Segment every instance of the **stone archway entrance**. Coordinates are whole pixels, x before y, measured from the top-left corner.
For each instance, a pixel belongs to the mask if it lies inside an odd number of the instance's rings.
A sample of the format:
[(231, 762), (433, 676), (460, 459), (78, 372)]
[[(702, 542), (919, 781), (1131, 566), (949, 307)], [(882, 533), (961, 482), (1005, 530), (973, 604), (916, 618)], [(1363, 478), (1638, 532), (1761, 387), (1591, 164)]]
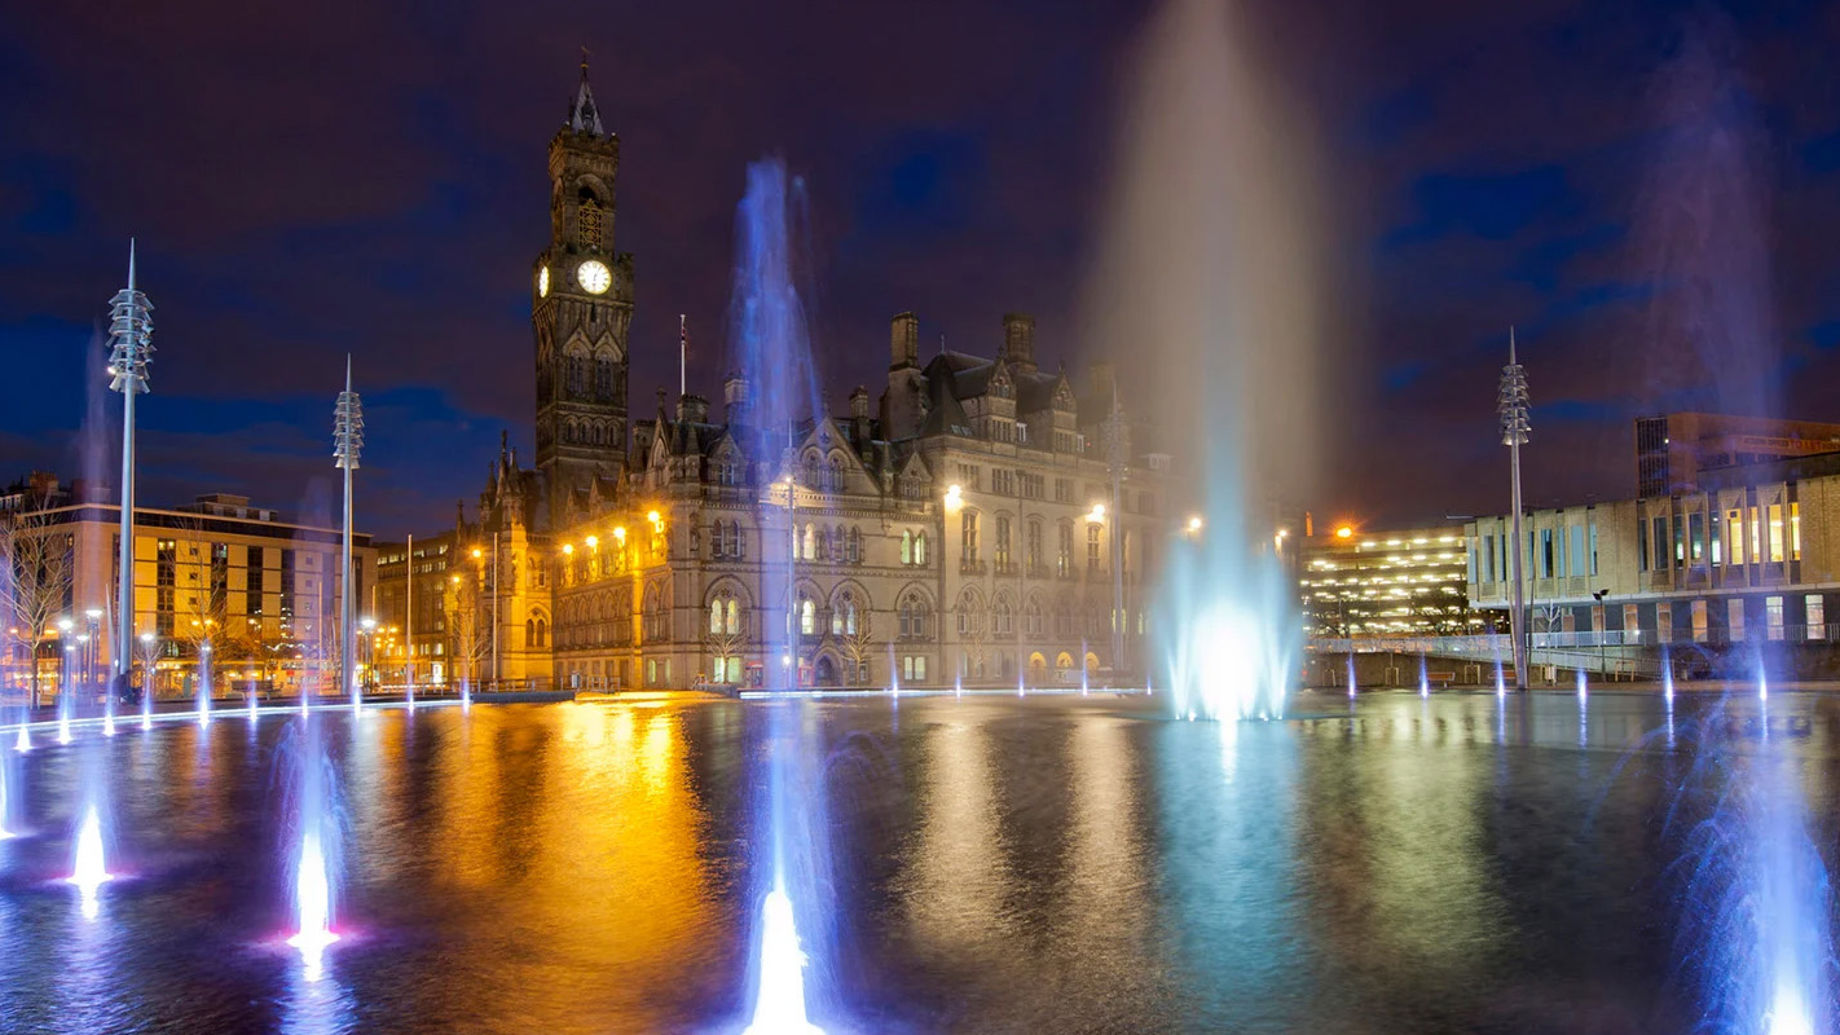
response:
[(828, 655), (823, 655), (817, 659), (815, 673), (815, 681), (818, 686), (825, 687), (834, 687), (838, 685), (838, 675), (836, 665)]

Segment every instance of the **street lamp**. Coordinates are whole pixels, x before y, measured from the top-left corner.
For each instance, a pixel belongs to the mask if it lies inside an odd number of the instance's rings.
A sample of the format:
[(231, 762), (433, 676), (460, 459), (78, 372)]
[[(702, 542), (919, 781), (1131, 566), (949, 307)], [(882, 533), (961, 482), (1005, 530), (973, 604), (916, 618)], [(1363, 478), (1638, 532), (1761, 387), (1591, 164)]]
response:
[(156, 647), (156, 638), (153, 632), (143, 632), (139, 637), (143, 653), (143, 691), (148, 701), (153, 700), (154, 688), (154, 663)]

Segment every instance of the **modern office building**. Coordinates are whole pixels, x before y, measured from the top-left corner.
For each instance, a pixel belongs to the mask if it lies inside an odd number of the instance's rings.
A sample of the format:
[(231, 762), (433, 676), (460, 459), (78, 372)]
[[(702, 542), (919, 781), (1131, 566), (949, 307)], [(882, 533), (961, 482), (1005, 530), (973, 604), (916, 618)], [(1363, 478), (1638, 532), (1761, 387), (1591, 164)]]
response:
[(1636, 419), (1635, 424), (1637, 496), (1646, 498), (1701, 490), (1703, 471), (1840, 450), (1840, 424), (1700, 413), (1677, 413)]
[[(1621, 644), (1697, 644), (1713, 649), (1764, 643), (1826, 643), (1835, 637), (1834, 612), (1840, 601), (1840, 453), (1701, 471), (1698, 491), (1568, 507), (1529, 510), (1522, 524), (1532, 631), (1608, 632)], [(1508, 515), (1481, 518), (1466, 526), (1470, 597), (1478, 607), (1507, 608), (1511, 590)]]
[[(250, 684), (291, 692), (320, 678), (320, 659), (336, 658), (340, 530), (285, 521), (272, 509), (251, 506), (247, 497), (217, 492), (176, 507), (135, 509), (135, 660), (139, 668), (151, 664), (159, 693), (187, 692), (195, 684), (201, 659), (210, 661), (217, 693), (239, 693)], [(49, 475), (39, 474), (0, 495), (0, 545), (16, 574), (0, 598), (9, 639), (5, 685), (15, 691), (31, 683), (31, 658), (38, 657), (42, 685), (47, 666), (69, 685), (100, 687), (116, 656), (109, 635), (118, 589), (120, 508), (103, 493), (65, 486)], [(354, 536), (354, 587), (361, 602), (374, 582), (374, 554), (367, 535)]]

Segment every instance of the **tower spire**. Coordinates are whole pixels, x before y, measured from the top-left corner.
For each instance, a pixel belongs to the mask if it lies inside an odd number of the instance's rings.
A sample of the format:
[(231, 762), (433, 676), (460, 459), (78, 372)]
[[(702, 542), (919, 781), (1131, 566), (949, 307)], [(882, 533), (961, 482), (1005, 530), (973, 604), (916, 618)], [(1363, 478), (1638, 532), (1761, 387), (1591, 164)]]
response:
[(593, 98), (588, 76), (588, 48), (582, 46), (581, 77), (576, 98), (571, 105), (567, 124), (574, 132), (591, 134), (597, 137), (609, 136), (601, 120)]

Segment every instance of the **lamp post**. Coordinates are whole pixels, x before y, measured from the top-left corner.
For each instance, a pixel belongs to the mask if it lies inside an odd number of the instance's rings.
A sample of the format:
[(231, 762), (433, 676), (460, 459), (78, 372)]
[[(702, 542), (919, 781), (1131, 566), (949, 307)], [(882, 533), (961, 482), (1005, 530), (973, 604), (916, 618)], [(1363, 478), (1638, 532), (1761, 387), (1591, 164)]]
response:
[(139, 638), (143, 654), (143, 693), (146, 701), (151, 702), (155, 691), (154, 678), (155, 671), (154, 666), (157, 655), (157, 642), (154, 632), (144, 632)]
[(133, 603), (134, 560), (133, 529), (135, 433), (135, 396), (148, 392), (148, 369), (154, 349), (151, 343), (151, 302), (135, 286), (135, 247), (131, 239), (128, 285), (111, 299), (110, 337), (111, 349), (107, 371), (111, 377), (110, 389), (123, 394), (123, 437), (119, 540), (118, 624), (113, 658), (117, 679), (125, 685), (130, 670), (134, 612)]
[(359, 621), (365, 646), (361, 683), (368, 688), (374, 686), (375, 678), (375, 641), (376, 619), (371, 616), (366, 616)]
[(1115, 680), (1122, 671), (1124, 651), (1125, 628), (1122, 543), (1118, 528), (1122, 502), (1122, 485), (1125, 473), (1123, 415), (1114, 381), (1112, 392), (1111, 409), (1105, 425), (1111, 486), (1111, 520), (1108, 528), (1113, 584), (1112, 629), (1112, 663)]
[(1520, 447), (1529, 440), (1530, 430), (1528, 385), (1524, 369), (1517, 361), (1514, 333), (1510, 328), (1510, 361), (1502, 370), (1498, 398), (1498, 408), (1502, 441), (1510, 450), (1512, 525), (1512, 563), (1511, 622), (1512, 652), (1516, 673), (1516, 689), (1527, 689), (1527, 647), (1523, 598), (1523, 578), (1522, 507)]
[(343, 528), (341, 562), (341, 684), (351, 695), (354, 712), (362, 707), (361, 692), (354, 678), (354, 588), (352, 576), (353, 527), (353, 471), (358, 468), (363, 439), (363, 421), (360, 396), (351, 389), (351, 363), (348, 355), (344, 392), (340, 393), (335, 404), (334, 451), (335, 466), (343, 471)]

